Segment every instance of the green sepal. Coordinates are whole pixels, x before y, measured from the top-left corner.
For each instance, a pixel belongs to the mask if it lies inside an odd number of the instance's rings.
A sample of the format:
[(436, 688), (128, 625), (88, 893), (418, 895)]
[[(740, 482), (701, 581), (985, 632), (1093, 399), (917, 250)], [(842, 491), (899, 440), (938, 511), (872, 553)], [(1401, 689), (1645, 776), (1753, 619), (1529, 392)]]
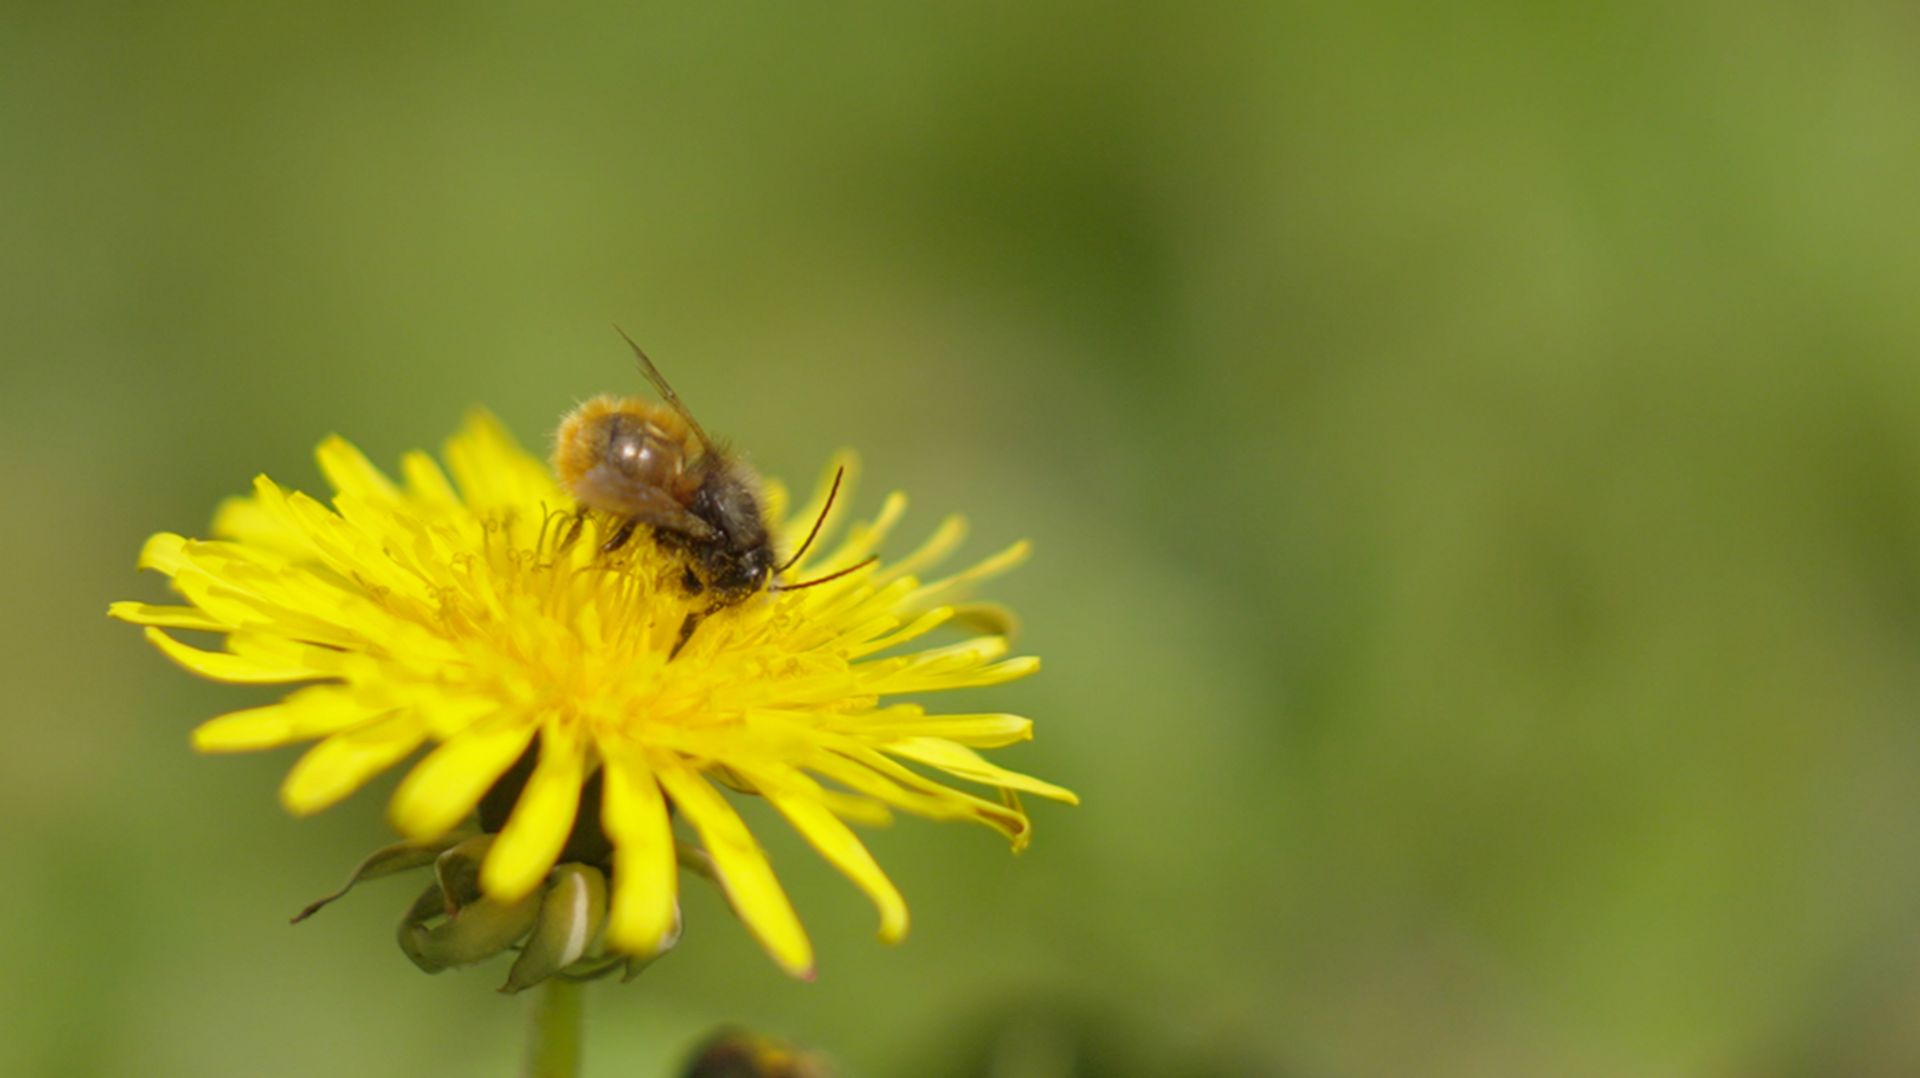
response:
[(469, 837), (443, 850), (434, 862), (435, 877), (444, 897), (446, 910), (452, 914), (483, 897), (480, 881), (482, 863), (496, 837), (491, 834), (477, 834)]
[(590, 957), (598, 958), (607, 911), (607, 880), (599, 869), (576, 862), (558, 866), (551, 875), (532, 931), (500, 992), (511, 994), (524, 990)]
[(577, 983), (583, 983), (601, 979), (624, 967), (627, 956), (616, 954), (605, 954), (595, 957), (585, 958), (560, 971), (557, 976), (566, 981)]
[(448, 968), (481, 962), (508, 949), (532, 929), (541, 905), (541, 895), (537, 891), (509, 904), (483, 895), (450, 912), (445, 891), (438, 884), (423, 890), (401, 922), (397, 935), (401, 950), (423, 971), (434, 974)]
[(722, 883), (718, 869), (711, 855), (706, 850), (686, 842), (676, 840), (675, 846), (676, 858), (679, 867), (690, 871), (716, 884)]
[(348, 893), (359, 883), (428, 865), (444, 852), (468, 839), (465, 834), (453, 834), (430, 842), (402, 842), (383, 847), (368, 855), (353, 871), (347, 880), (338, 890), (311, 903), (290, 919), (290, 923), (297, 924)]
[(642, 972), (666, 953), (666, 947), (653, 955), (643, 956), (635, 955), (626, 957), (622, 964), (623, 970), (621, 980), (623, 984), (633, 981)]
[(427, 923), (445, 915), (446, 907), (442, 890), (437, 885), (424, 888), (416, 897), (404, 914), (396, 930), (396, 941), (403, 952), (423, 970), (429, 973), (439, 973), (444, 966), (428, 967), (416, 953), (416, 935), (424, 930)]

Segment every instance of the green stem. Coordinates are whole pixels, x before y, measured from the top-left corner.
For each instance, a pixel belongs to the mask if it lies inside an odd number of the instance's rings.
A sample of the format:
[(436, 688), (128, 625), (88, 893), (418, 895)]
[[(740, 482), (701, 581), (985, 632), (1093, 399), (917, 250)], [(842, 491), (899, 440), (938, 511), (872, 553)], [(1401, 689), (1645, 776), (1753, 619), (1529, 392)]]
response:
[(533, 1006), (526, 1074), (529, 1078), (577, 1078), (581, 1053), (582, 1003), (582, 985), (557, 976), (548, 978), (537, 992)]

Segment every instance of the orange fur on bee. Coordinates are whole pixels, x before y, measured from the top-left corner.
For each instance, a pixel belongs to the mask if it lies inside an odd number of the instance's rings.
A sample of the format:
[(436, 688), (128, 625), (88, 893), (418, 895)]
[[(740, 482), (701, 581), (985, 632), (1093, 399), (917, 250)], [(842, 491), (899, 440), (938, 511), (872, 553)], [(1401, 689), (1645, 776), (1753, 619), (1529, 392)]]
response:
[(565, 417), (556, 432), (552, 460), (554, 470), (563, 485), (571, 490), (600, 459), (604, 448), (607, 420), (622, 415), (641, 420), (659, 429), (671, 439), (685, 444), (689, 458), (698, 454), (698, 444), (685, 420), (670, 407), (642, 398), (601, 395), (582, 403)]

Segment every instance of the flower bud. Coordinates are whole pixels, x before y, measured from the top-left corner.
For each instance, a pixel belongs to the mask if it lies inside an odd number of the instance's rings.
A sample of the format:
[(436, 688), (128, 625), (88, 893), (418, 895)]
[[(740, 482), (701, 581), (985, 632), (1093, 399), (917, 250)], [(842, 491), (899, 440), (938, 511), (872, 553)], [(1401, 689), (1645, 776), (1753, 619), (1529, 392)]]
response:
[(541, 905), (538, 892), (509, 903), (483, 896), (450, 911), (445, 891), (437, 884), (424, 890), (404, 917), (396, 935), (402, 951), (423, 971), (434, 974), (450, 967), (474, 964), (505, 951), (532, 929)]
[[(599, 958), (602, 933), (607, 914), (607, 882), (600, 869), (580, 864), (558, 865), (549, 879), (535, 924), (501, 991), (514, 994), (589, 958)], [(593, 963), (592, 976), (610, 971), (612, 963)]]

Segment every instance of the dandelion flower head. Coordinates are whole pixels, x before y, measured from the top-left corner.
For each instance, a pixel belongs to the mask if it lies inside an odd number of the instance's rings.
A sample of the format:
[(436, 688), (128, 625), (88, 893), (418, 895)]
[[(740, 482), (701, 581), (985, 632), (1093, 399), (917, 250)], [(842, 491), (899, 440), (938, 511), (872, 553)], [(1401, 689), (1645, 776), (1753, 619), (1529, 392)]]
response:
[[(885, 823), (893, 812), (982, 822), (1022, 848), (1031, 830), (1019, 793), (1073, 802), (1070, 791), (992, 764), (977, 752), (1030, 738), (1031, 722), (1014, 714), (938, 714), (907, 698), (1009, 681), (1036, 671), (1036, 658), (1010, 657), (1004, 631), (965, 600), (970, 586), (1021, 561), (1022, 543), (944, 579), (921, 579), (960, 544), (963, 522), (950, 517), (915, 551), (809, 588), (766, 592), (709, 615), (675, 653), (685, 617), (708, 608), (681, 585), (684, 562), (660, 544), (637, 540), (608, 555), (595, 534), (569, 535), (572, 503), (547, 470), (488, 415), (475, 414), (445, 446), (445, 469), (425, 453), (409, 453), (392, 479), (341, 438), (325, 440), (316, 455), (334, 494), (330, 505), (262, 478), (218, 510), (210, 541), (161, 532), (146, 542), (139, 564), (167, 575), (184, 604), (114, 603), (111, 615), (142, 626), (158, 650), (193, 674), (230, 683), (303, 685), (275, 703), (224, 714), (196, 728), (192, 742), (203, 753), (241, 752), (312, 742), (281, 785), (282, 804), (295, 814), (317, 813), (420, 752), (389, 801), (389, 821), (407, 839), (430, 841), (466, 823), (487, 798), (512, 798), (480, 872), (483, 892), (509, 902), (536, 890), (584, 828), (603, 832), (613, 879), (605, 939), (617, 952), (656, 954), (677, 932), (677, 829), (703, 847), (733, 908), (772, 957), (793, 975), (812, 976), (813, 948), (761, 847), (724, 791), (760, 797), (876, 904), (882, 939), (898, 940), (908, 927), (905, 901), (848, 825)], [(850, 524), (844, 489), (815, 547), (785, 574), (793, 582), (835, 573), (866, 561), (899, 521), (906, 501), (892, 494), (871, 520)], [(803, 536), (830, 501), (826, 482), (799, 508), (771, 481), (763, 501), (777, 537)], [(956, 642), (927, 647), (926, 634), (959, 624), (988, 626)], [(222, 634), (224, 645), (207, 649), (179, 639), (176, 630)]]

